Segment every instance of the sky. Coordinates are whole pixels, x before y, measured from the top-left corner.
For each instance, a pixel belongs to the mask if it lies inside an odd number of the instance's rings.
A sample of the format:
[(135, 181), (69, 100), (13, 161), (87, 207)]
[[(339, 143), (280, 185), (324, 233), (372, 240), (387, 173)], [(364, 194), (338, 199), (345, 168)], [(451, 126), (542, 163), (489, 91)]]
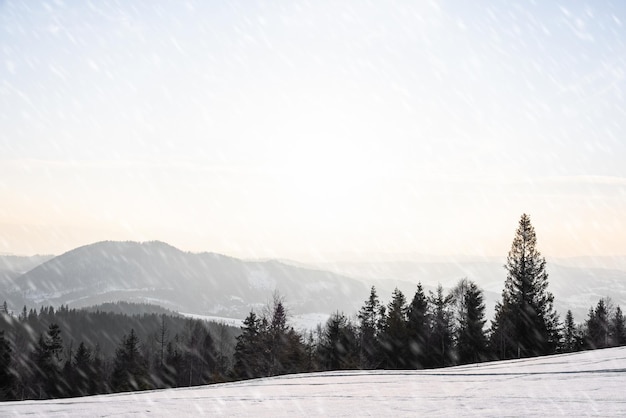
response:
[(466, 1), (291, 1), (88, 2), (0, 0), (0, 254), (58, 254), (100, 240), (165, 241), (187, 251), (212, 251), (240, 257), (328, 258), (369, 257), (375, 254), (506, 255), (522, 213), (530, 214), (543, 255), (556, 257), (626, 254), (626, 5), (619, 1), (516, 2)]

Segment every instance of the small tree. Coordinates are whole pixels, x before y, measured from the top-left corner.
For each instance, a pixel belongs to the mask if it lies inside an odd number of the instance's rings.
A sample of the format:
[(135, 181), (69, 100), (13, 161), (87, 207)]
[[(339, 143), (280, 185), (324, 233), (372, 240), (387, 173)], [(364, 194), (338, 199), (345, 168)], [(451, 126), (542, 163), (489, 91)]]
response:
[(577, 340), (577, 329), (573, 319), (573, 315), (571, 310), (568, 310), (565, 319), (563, 337), (562, 350), (565, 352), (570, 352), (577, 351), (578, 347)]

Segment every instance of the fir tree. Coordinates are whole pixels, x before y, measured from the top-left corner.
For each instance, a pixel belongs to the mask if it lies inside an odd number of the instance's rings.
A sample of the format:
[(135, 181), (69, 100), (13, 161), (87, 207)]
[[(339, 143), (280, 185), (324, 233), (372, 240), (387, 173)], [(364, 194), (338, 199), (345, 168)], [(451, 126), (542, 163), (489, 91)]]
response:
[(260, 334), (259, 332), (260, 322), (255, 313), (251, 311), (245, 319), (241, 328), (242, 332), (237, 338), (237, 342), (235, 347), (234, 360), (234, 374), (237, 378), (244, 379), (259, 377), (261, 376), (261, 353), (259, 353), (260, 346)]
[(133, 329), (131, 329), (130, 334), (123, 337), (116, 351), (114, 362), (114, 367), (111, 380), (111, 384), (113, 391), (118, 392), (142, 390), (149, 388), (147, 377), (148, 377), (146, 361), (140, 350), (140, 342)]
[(430, 339), (429, 317), (428, 310), (429, 309), (428, 302), (423, 290), (422, 284), (418, 283), (416, 292), (407, 310), (407, 340), (408, 346), (407, 359), (408, 367), (416, 369), (421, 369), (427, 366), (428, 343)]
[(521, 218), (506, 263), (507, 276), (501, 302), (496, 305), (496, 316), (492, 329), (492, 337), (491, 346), (497, 348), (501, 358), (518, 356), (523, 357), (553, 353), (559, 340), (558, 329), (558, 318), (553, 308), (553, 295), (547, 291), (548, 281), (548, 275), (545, 268), (546, 262), (536, 247), (536, 235), (528, 215), (524, 214)]
[(609, 329), (609, 315), (606, 300), (603, 298), (598, 301), (595, 310), (590, 308), (589, 316), (587, 322), (587, 336), (586, 341), (588, 347), (593, 349), (600, 348), (604, 348), (609, 346), (609, 340), (610, 336)]
[(361, 369), (370, 369), (378, 367), (381, 363), (379, 337), (382, 321), (384, 314), (384, 309), (380, 303), (374, 286), (372, 286), (370, 292), (370, 296), (358, 313), (359, 325), (359, 342), (360, 352), (359, 361)]
[(64, 380), (62, 379), (63, 349), (60, 327), (54, 323), (49, 325), (46, 335), (41, 335), (34, 351), (34, 360), (36, 368), (35, 377), (35, 382), (39, 389), (39, 398), (57, 398), (64, 395)]
[(441, 285), (439, 284), (435, 295), (431, 291), (429, 301), (432, 308), (431, 319), (430, 350), (431, 357), (430, 364), (435, 367), (443, 367), (453, 362), (453, 346), (452, 317), (449, 307), (452, 301), (451, 295), (445, 296)]
[(320, 364), (324, 370), (330, 370), (351, 369), (356, 367), (356, 337), (354, 328), (342, 313), (336, 312), (328, 319), (324, 328), (319, 346), (319, 350)]
[(484, 330), (485, 321), (484, 316), (485, 307), (482, 292), (475, 283), (467, 280), (467, 284), (464, 288), (462, 308), (457, 335), (457, 350), (458, 360), (461, 364), (472, 363), (483, 361), (486, 357), (487, 341)]
[(577, 351), (577, 334), (576, 325), (574, 322), (572, 311), (568, 309), (565, 319), (563, 337), (562, 350), (565, 352), (570, 352)]
[(397, 287), (393, 292), (391, 301), (388, 306), (387, 313), (384, 323), (384, 327), (381, 336), (381, 346), (383, 351), (385, 368), (390, 369), (401, 369), (407, 367), (407, 326), (406, 317), (407, 309), (405, 296)]
[(626, 345), (626, 329), (624, 316), (620, 307), (618, 305), (612, 318), (611, 324), (613, 344), (616, 346), (621, 346)]

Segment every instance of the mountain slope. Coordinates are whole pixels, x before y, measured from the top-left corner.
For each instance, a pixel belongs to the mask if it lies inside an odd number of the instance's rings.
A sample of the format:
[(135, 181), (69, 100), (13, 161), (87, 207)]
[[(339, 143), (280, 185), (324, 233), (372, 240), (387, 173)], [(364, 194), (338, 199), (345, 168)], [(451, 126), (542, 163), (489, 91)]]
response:
[(342, 371), (293, 375), (200, 387), (129, 393), (60, 400), (9, 402), (2, 405), (7, 414), (50, 417), (109, 416), (222, 416), (389, 416), (579, 416), (624, 416), (623, 386), (626, 379), (626, 347), (570, 354), (421, 371)]
[(87, 306), (110, 301), (136, 301), (156, 303), (171, 309), (198, 314), (243, 317), (253, 308), (259, 308), (267, 303), (276, 289), (284, 296), (293, 313), (332, 312), (338, 309), (351, 312), (357, 309), (359, 303), (367, 297), (369, 287), (361, 282), (331, 273), (287, 265), (276, 261), (250, 262), (212, 253), (195, 254), (184, 252), (162, 242), (135, 243), (107, 241), (80, 247), (46, 262), (14, 280), (6, 290), (14, 309), (20, 305), (47, 304), (55, 305), (68, 304), (74, 307)]

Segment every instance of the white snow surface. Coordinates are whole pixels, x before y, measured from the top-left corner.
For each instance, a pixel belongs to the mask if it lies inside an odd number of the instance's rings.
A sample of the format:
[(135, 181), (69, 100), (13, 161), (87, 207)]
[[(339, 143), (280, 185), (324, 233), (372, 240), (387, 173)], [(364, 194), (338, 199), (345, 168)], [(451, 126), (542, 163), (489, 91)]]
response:
[(623, 416), (626, 412), (626, 347), (587, 352), (422, 371), (340, 371), (292, 375), (199, 387), (104, 395), (80, 398), (40, 401), (9, 402), (0, 404), (0, 415), (42, 417), (131, 416), (169, 417), (174, 416), (230, 416), (234, 417), (263, 416), (496, 416)]

